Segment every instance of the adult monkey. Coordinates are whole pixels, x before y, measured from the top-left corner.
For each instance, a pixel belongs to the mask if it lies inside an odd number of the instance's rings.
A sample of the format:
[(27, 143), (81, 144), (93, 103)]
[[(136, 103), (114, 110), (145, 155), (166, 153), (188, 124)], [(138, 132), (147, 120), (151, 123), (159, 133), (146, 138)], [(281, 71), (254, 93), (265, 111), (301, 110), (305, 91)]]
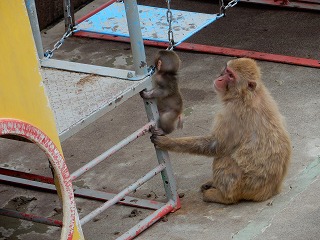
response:
[(291, 155), (291, 144), (289, 136), (286, 130), (284, 121), (273, 98), (262, 82), (259, 68), (254, 60), (247, 58), (229, 60), (226, 67), (218, 78), (214, 80), (214, 87), (222, 103), (222, 107), (215, 117), (213, 129), (210, 135), (206, 136), (175, 138), (170, 138), (153, 134), (151, 138), (156, 147), (170, 151), (181, 152), (214, 157), (213, 166), (213, 178), (201, 187), (204, 201), (228, 204), (236, 203), (241, 200), (264, 201), (280, 192), (282, 182), (286, 174)]

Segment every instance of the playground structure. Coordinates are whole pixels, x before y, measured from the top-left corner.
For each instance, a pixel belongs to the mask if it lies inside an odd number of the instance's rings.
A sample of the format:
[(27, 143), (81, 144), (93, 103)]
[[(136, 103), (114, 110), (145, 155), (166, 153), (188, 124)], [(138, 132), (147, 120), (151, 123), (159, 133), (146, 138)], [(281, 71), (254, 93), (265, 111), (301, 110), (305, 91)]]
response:
[[(132, 43), (132, 47), (135, 61), (135, 71), (120, 70), (55, 60), (42, 57), (41, 38), (37, 38), (40, 34), (37, 26), (36, 26), (34, 5), (33, 1), (27, 1), (27, 7), (36, 42), (38, 53), (41, 60), (43, 77), (52, 109), (55, 114), (57, 129), (53, 135), (58, 133), (60, 140), (66, 139), (104, 114), (127, 99), (145, 88), (151, 88), (151, 76), (152, 72), (147, 67), (140, 69), (139, 60), (145, 61), (145, 57), (141, 54), (141, 50), (133, 46), (141, 46), (141, 41), (138, 35), (138, 42)], [(118, 201), (132, 205), (132, 200), (137, 200), (137, 206), (150, 208), (157, 211), (139, 224), (140, 228), (136, 226), (118, 239), (129, 239), (135, 236), (135, 231), (140, 232), (163, 216), (169, 212), (179, 208), (179, 200), (176, 194), (173, 177), (168, 160), (167, 153), (157, 151), (159, 158), (159, 166), (152, 170), (130, 187), (115, 195), (105, 193), (105, 200), (110, 200), (83, 219), (79, 220), (76, 213), (72, 214), (65, 206), (63, 210), (71, 213), (70, 227), (75, 222), (86, 223), (100, 212), (106, 209)], [(124, 196), (157, 173), (163, 172), (165, 179), (169, 179), (169, 184), (164, 181), (166, 188), (167, 195), (169, 199), (167, 204), (159, 203), (151, 203), (146, 200), (129, 198)], [(147, 131), (150, 125), (155, 125), (157, 117), (157, 111), (152, 106), (152, 102), (148, 101), (146, 106), (148, 115), (150, 122), (124, 140), (95, 159), (89, 164), (71, 174), (71, 180), (75, 179), (98, 163), (102, 161), (121, 147), (126, 145), (134, 139)], [(56, 97), (65, 91), (64, 95), (68, 95), (69, 91), (75, 93), (78, 89), (73, 88), (80, 79), (92, 77), (92, 74), (97, 74), (96, 81), (104, 84), (94, 87), (96, 94), (88, 95), (74, 94), (62, 100)], [(7, 123), (4, 118), (2, 127), (10, 132), (5, 131), (1, 134), (15, 134), (23, 136), (34, 142), (38, 141), (36, 137), (32, 137), (22, 129), (30, 129), (29, 125), (22, 127), (19, 131), (19, 126), (24, 126), (20, 121)], [(83, 109), (81, 99), (89, 100), (96, 95), (100, 96), (100, 99), (95, 98), (96, 105), (93, 108)], [(24, 180), (22, 184), (29, 183), (27, 185), (42, 188), (35, 181)], [(104, 95), (103, 89), (112, 89), (112, 94)], [(5, 176), (3, 181), (16, 182), (18, 179), (10, 179)], [(83, 195), (83, 189), (77, 189), (74, 194)], [(136, 15), (132, 16), (127, 19), (133, 19), (132, 22), (136, 22)], [(62, 68), (69, 71), (68, 73), (55, 70)], [(45, 189), (52, 188), (52, 184), (48, 184), (51, 186), (41, 186)], [(90, 93), (89, 89), (83, 89), (82, 93)], [(33, 178), (38, 177), (25, 174), (26, 178)], [(11, 115), (4, 112), (3, 117), (11, 117)], [(140, 32), (133, 31), (131, 37)], [(20, 119), (20, 113), (13, 117)], [(168, 46), (166, 42), (162, 42), (164, 47)], [(88, 194), (94, 198), (93, 191)], [(10, 175), (14, 176), (17, 173), (11, 172)], [(133, 9), (134, 6), (128, 6), (128, 9)], [(59, 146), (59, 140), (54, 141)], [(67, 221), (63, 220), (63, 227)], [(79, 227), (79, 234), (81, 234), (81, 227)], [(70, 235), (71, 230), (66, 232)], [(83, 113), (80, 116), (76, 113)], [(7, 215), (14, 215), (14, 212)], [(12, 91), (11, 86), (9, 86), (10, 91)], [(70, 19), (69, 14), (66, 18)], [(47, 101), (42, 102), (46, 105)], [(181, 42), (180, 46), (185, 44)], [(46, 129), (45, 133), (49, 135)], [(56, 225), (62, 225), (61, 222)], [(70, 201), (72, 204), (72, 197)]]
[[(82, 239), (82, 235), (81, 228), (75, 206), (72, 184), (69, 172), (64, 160), (60, 143), (56, 129), (53, 114), (51, 110), (48, 106), (48, 101), (43, 84), (38, 61), (30, 27), (27, 13), (24, 6), (24, 1), (1, 1), (0, 5), (1, 13), (0, 19), (8, 34), (1, 36), (1, 53), (4, 60), (1, 65), (0, 69), (1, 95), (0, 118), (0, 135), (9, 138), (22, 138), (37, 144), (45, 153), (54, 172), (54, 181), (63, 205), (63, 223), (52, 219), (47, 219), (28, 214), (25, 214), (6, 209), (1, 209), (2, 215), (33, 219), (38, 222), (43, 222), (51, 225), (62, 226), (61, 239)], [(1, 181), (15, 181), (12, 177), (1, 175)], [(16, 70), (17, 66), (19, 66), (19, 71)]]
[[(56, 220), (13, 211), (6, 209), (1, 210), (2, 215), (14, 217), (58, 226), (62, 226), (61, 239), (83, 239), (81, 226), (91, 220), (100, 213), (118, 202), (127, 205), (146, 208), (156, 210), (117, 239), (132, 239), (141, 232), (167, 214), (180, 208), (180, 202), (177, 193), (168, 153), (155, 149), (159, 164), (135, 182), (117, 194), (112, 194), (96, 191), (86, 191), (72, 188), (71, 182), (134, 140), (148, 132), (149, 128), (156, 125), (158, 114), (154, 100), (145, 101), (145, 106), (149, 122), (126, 138), (70, 175), (63, 157), (59, 139), (63, 141), (123, 102), (144, 89), (153, 88), (151, 79), (152, 71), (147, 68), (137, 6), (136, 1), (124, 1), (131, 43), (135, 71), (130, 71), (43, 58), (42, 43), (39, 30), (34, 0), (21, 0), (13, 3), (9, 1), (1, 1), (1, 19), (6, 26), (10, 26), (11, 34), (2, 37), (4, 42), (2, 46), (7, 65), (3, 65), (1, 72), (1, 85), (7, 94), (2, 97), (2, 106), (0, 110), (0, 134), (12, 139), (13, 134), (35, 143), (47, 154), (54, 173), (54, 179), (32, 174), (0, 168), (1, 183), (16, 184), (51, 191), (56, 189), (61, 197), (63, 208), (63, 222)], [(144, 183), (161, 172), (167, 199), (166, 203), (126, 197), (129, 193), (134, 191)], [(103, 199), (105, 203), (81, 219), (79, 219), (74, 200), (74, 195), (83, 196), (94, 199)], [(96, 78), (88, 90), (79, 83), (92, 78)], [(15, 71), (15, 66), (20, 66), (25, 71)], [(40, 71), (36, 51), (42, 66)], [(14, 98), (13, 91), (19, 95), (18, 99)], [(63, 72), (56, 69), (63, 66)], [(14, 77), (14, 81), (6, 81)], [(28, 15), (31, 23), (31, 29), (28, 19)], [(11, 18), (16, 20), (11, 24)], [(14, 14), (20, 17), (15, 19)], [(21, 28), (25, 31), (16, 31)], [(23, 101), (25, 106), (20, 106)]]

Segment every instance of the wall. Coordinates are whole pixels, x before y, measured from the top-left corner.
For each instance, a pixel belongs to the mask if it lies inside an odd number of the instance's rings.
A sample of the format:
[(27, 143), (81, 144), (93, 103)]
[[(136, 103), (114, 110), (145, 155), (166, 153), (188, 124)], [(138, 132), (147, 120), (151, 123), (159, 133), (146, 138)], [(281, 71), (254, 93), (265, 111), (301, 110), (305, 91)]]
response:
[[(64, 17), (63, 8), (63, 0), (35, 0), (36, 4), (39, 23), (39, 25), (41, 30), (56, 22), (60, 20)], [(94, 0), (70, 0), (72, 1), (74, 5), (74, 9), (80, 8), (81, 7), (93, 1)]]

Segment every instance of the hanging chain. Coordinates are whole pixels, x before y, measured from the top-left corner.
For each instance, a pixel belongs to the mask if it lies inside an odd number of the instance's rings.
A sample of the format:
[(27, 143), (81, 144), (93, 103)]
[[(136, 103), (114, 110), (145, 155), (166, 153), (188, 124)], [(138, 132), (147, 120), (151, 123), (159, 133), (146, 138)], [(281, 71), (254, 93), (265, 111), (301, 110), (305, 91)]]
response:
[(172, 28), (172, 13), (170, 9), (170, 0), (166, 0), (167, 4), (167, 13), (166, 13), (168, 25), (168, 39), (169, 45), (167, 49), (168, 50), (172, 50), (174, 46), (174, 38)]
[(220, 4), (219, 15), (224, 15), (225, 13), (225, 9), (224, 0), (220, 0)]
[(233, 0), (229, 2), (226, 6), (224, 4), (224, 0), (220, 0), (220, 9), (219, 16), (222, 16), (220, 15), (224, 16), (227, 14), (225, 13), (228, 8), (233, 7), (237, 4), (239, 0)]
[(67, 13), (67, 17), (69, 25), (67, 30), (61, 38), (61, 39), (57, 41), (54, 45), (53, 49), (49, 50), (48, 50), (44, 53), (44, 57), (48, 59), (52, 57), (55, 50), (59, 49), (61, 47), (65, 40), (67, 38), (72, 34), (76, 27), (72, 26), (72, 20), (70, 8), (70, 5), (67, 5), (66, 7)]

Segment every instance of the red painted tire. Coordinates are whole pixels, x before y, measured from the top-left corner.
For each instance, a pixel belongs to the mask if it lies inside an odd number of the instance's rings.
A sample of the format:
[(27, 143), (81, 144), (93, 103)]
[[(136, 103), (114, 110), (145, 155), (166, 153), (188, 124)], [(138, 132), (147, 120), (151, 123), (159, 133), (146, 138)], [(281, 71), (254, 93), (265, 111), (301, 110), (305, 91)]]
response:
[(75, 219), (75, 204), (72, 185), (69, 172), (64, 159), (60, 152), (50, 138), (38, 128), (28, 123), (19, 120), (13, 119), (0, 119), (0, 135), (15, 135), (23, 137), (33, 142), (39, 146), (47, 155), (52, 166), (54, 168), (55, 174), (59, 181), (61, 192), (62, 197), (63, 213), (63, 224), (61, 234), (61, 239), (66, 239), (71, 240), (73, 235)]

